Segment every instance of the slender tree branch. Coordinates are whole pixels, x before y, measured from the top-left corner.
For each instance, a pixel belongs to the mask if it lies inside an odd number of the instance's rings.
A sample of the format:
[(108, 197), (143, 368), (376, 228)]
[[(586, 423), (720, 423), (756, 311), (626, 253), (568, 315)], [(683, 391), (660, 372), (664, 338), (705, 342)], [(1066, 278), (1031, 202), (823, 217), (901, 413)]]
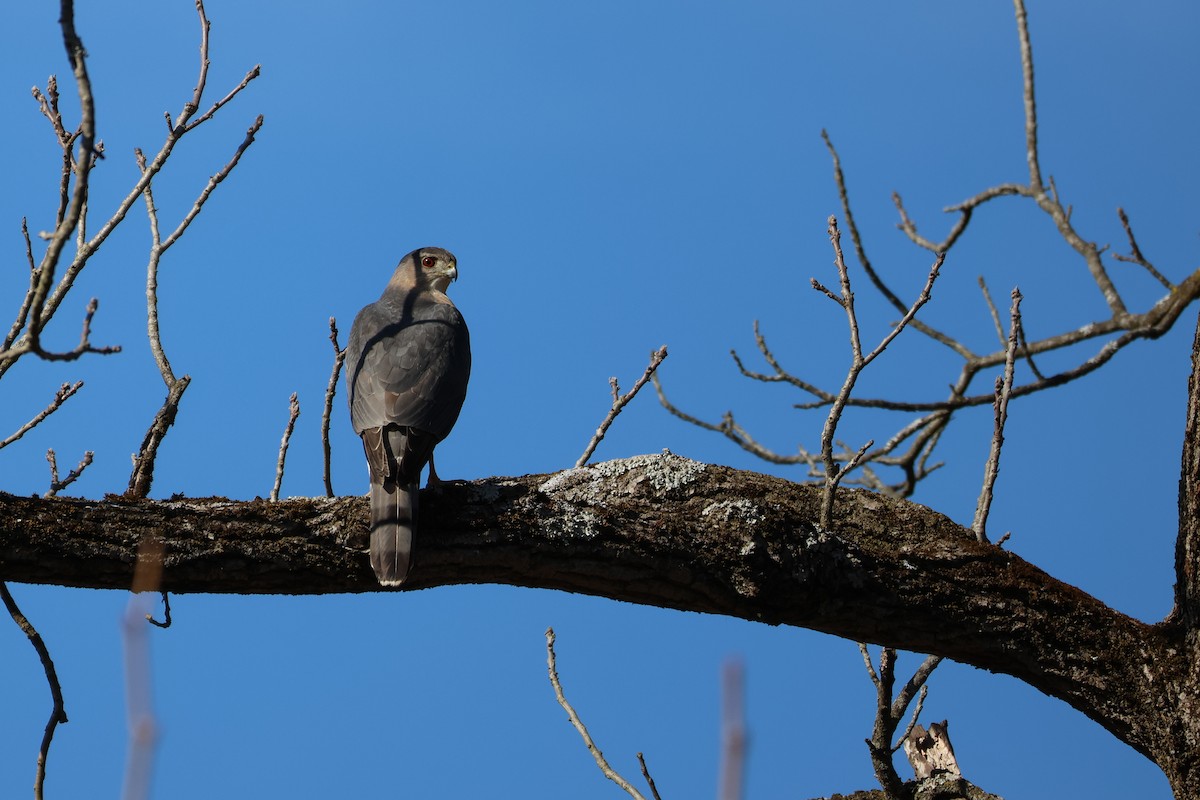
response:
[(642, 774), (646, 781), (655, 800), (662, 800), (657, 790), (655, 782), (651, 776), (646, 764), (643, 753), (637, 752), (637, 756)]
[(244, 139), (238, 146), (230, 160), (214, 175), (210, 179), (190, 209), (173, 232), (161, 243), (160, 251), (165, 251), (175, 243), (184, 233), (199, 213), (216, 187), (225, 180), (236, 166), (247, 149), (254, 143), (256, 134), (260, 131), (265, 119), (260, 113), (247, 130)]
[(293, 392), (289, 402), (289, 418), (282, 438), (277, 461), (274, 485), (269, 497), (272, 502), (278, 501), (284, 470), (286, 456), (291, 436), (297, 419), (300, 413), (300, 408), (297, 393)]
[[(903, 314), (908, 308), (891, 289), (885, 284), (867, 256), (864, 244), (853, 214), (846, 183), (839, 156), (827, 132), (822, 130), (822, 138), (833, 160), (835, 184), (837, 188), (842, 211), (858, 260), (874, 286), (896, 310)], [(971, 358), (972, 354), (962, 344), (919, 320), (913, 320), (913, 327), (934, 340), (950, 348), (965, 358)], [(935, 253), (945, 252), (949, 246), (938, 249), (934, 249)]]
[[(200, 75), (191, 99), (168, 128), (166, 140), (155, 156), (146, 160), (139, 179), (99, 230), (89, 238), (86, 233), (88, 172), (103, 146), (94, 139), (94, 106), (86, 70), (82, 45), (74, 31), (72, 2), (63, 0), (64, 39), (80, 91), (82, 111), (80, 129), (69, 136), (63, 127), (57, 101), (57, 86), (52, 78), (45, 94), (34, 92), (43, 114), (49, 119), (64, 150), (64, 163), (58, 224), (49, 238), (46, 254), (32, 276), (26, 314), (21, 313), (0, 353), (0, 376), (24, 354), (35, 353), (46, 357), (40, 342), (42, 329), (57, 310), (92, 255), (123, 220), (134, 203), (145, 194), (154, 177), (165, 165), (181, 137), (210, 118), (260, 74), (259, 67), (252, 69), (237, 87), (199, 118), (194, 119), (206, 82), (209, 59), (209, 24), (202, 0), (197, 0), (196, 5), (201, 26)], [(73, 231), (77, 233), (77, 251), (52, 292), (56, 269), (63, 247)], [(167, 247), (185, 229), (214, 188), (233, 166), (227, 166), (210, 183), (180, 228), (167, 241)], [(262, 123), (260, 117), (252, 126), (231, 163), (235, 164)], [(64, 354), (50, 354), (62, 358), (75, 358), (86, 352), (106, 352), (102, 349), (87, 348)], [(78, 141), (79, 159), (72, 159), (71, 152)], [(70, 190), (72, 174), (74, 178), (74, 192)]]
[(52, 448), (46, 452), (51, 471), (51, 483), (50, 487), (43, 497), (54, 497), (60, 491), (76, 481), (93, 461), (94, 451), (86, 451), (78, 465), (70, 471), (65, 479), (60, 481), (55, 452)]
[(134, 460), (134, 464), (126, 494), (129, 498), (143, 498), (148, 496), (153, 480), (154, 469), (158, 448), (169, 429), (174, 423), (183, 394), (190, 383), (190, 376), (184, 375), (172, 384), (163, 403), (150, 425)]
[(609, 765), (575, 710), (566, 698), (560, 682), (556, 667), (556, 658), (554, 649), (555, 635), (552, 628), (547, 628), (546, 635), (547, 659), (549, 676), (557, 701), (567, 714), (572, 725), (579, 733), (602, 773), (635, 800), (645, 800), (644, 796)]
[(1130, 256), (1114, 254), (1114, 258), (1120, 261), (1140, 265), (1145, 269), (1160, 283), (1169, 291), (1174, 289), (1174, 285), (1165, 277), (1157, 269), (1142, 253), (1138, 245), (1128, 218), (1123, 208), (1118, 207), (1117, 212), (1130, 246)]
[(886, 647), (881, 650), (878, 673), (872, 666), (870, 654), (865, 644), (860, 642), (858, 645), (870, 678), (876, 690), (876, 711), (872, 735), (865, 740), (870, 754), (873, 770), (887, 800), (903, 800), (903, 784), (894, 767), (890, 745), (896, 724), (891, 714), (896, 650)]
[(1001, 347), (1006, 347), (1007, 339), (1000, 319), (998, 310), (991, 296), (990, 292), (982, 275), (979, 275), (977, 279), (979, 285), (987, 306)]
[(59, 388), (50, 404), (7, 438), (0, 442), (0, 450), (18, 440), (57, 410), (84, 385), (82, 381), (78, 381), (73, 384), (64, 383)]
[(986, 523), (993, 497), (994, 486), (999, 470), (1001, 451), (1004, 441), (1004, 431), (1007, 420), (1007, 410), (1013, 387), (1015, 362), (1017, 353), (1021, 323), (1019, 308), (1022, 296), (1018, 289), (1014, 288), (1011, 294), (1012, 302), (1010, 310), (1010, 329), (1007, 342), (1007, 353), (1003, 376), (996, 379), (994, 410), (994, 428), (990, 451), (985, 467), (985, 475), (974, 518), (973, 529), (980, 542), (987, 542)]
[(603, 440), (608, 429), (619, 414), (647, 382), (651, 379), (658, 367), (667, 356), (667, 347), (664, 345), (657, 350), (651, 353), (650, 362), (644, 373), (636, 382), (630, 391), (623, 396), (619, 395), (619, 385), (615, 377), (609, 379), (613, 397), (612, 407), (575, 464), (576, 468), (584, 466), (591, 457), (599, 443)]
[(823, 495), (821, 517), (823, 524), (831, 524), (834, 496), (843, 476), (860, 463), (873, 441), (869, 442), (848, 460), (844, 470), (833, 456), (833, 440), (842, 415), (860, 374), (904, 329), (928, 300), (944, 259), (940, 254), (931, 269), (924, 287), (917, 299), (906, 310), (904, 316), (869, 354), (863, 355), (851, 284), (840, 244), (840, 235), (835, 217), (829, 219), (829, 233), (840, 283), (840, 296), (835, 296), (813, 278), (813, 285), (839, 303), (846, 313), (851, 343), (851, 364), (842, 387), (832, 404), (824, 426), (821, 438), (821, 449), (824, 474), (825, 491)]
[(52, 696), (52, 711), (45, 727), (38, 754), (35, 777), (34, 792), (35, 800), (42, 800), (44, 793), (44, 786), (49, 749), (58, 723), (68, 722), (60, 683), (51, 656), (40, 634), (20, 610), (5, 582), (0, 581), (0, 597), (13, 620), (26, 635), (41, 661)]
[[(72, 68), (80, 101), (80, 123), (78, 139), (78, 155), (74, 160), (75, 187), (65, 213), (53, 233), (38, 267), (29, 309), (29, 320), (25, 335), (30, 351), (40, 352), (40, 334), (57, 306), (49, 295), (55, 272), (63, 250), (81, 220), (86, 199), (89, 177), (93, 161), (92, 155), (96, 139), (95, 105), (86, 64), (86, 50), (75, 29), (73, 0), (60, 0), (60, 21), (65, 49)], [(16, 357), (0, 355), (0, 359), (10, 365)]]
[[(900, 749), (911, 735), (923, 710), (923, 705), (928, 693), (928, 685), (922, 685), (919, 690), (913, 712), (910, 717), (909, 722), (902, 734), (896, 740), (892, 747), (893, 754)], [(929, 658), (937, 658), (933, 656)]]
[[(866, 741), (876, 776), (888, 800), (905, 800), (907, 795), (893, 764), (893, 756), (913, 730), (921, 711), (927, 691), (927, 681), (941, 660), (940, 656), (928, 656), (893, 699), (892, 695), (895, 679), (896, 650), (888, 647), (881, 648), (878, 673), (874, 667), (866, 644), (859, 642), (858, 647), (868, 674), (876, 690), (876, 711), (872, 734)], [(901, 736), (892, 743), (896, 731), (914, 697), (919, 698), (911, 720)]]
[(1034, 70), (1032, 50), (1029, 33), (1027, 14), (1023, 0), (1014, 0), (1023, 80), (1023, 95), (1025, 118), (1026, 157), (1028, 166), (1030, 190), (1035, 194), (1043, 192), (1043, 186), (1039, 155)]
[(336, 393), (339, 376), (345, 360), (345, 352), (340, 346), (338, 340), (338, 331), (335, 318), (331, 316), (329, 320), (330, 334), (330, 339), (335, 355), (334, 362), (325, 396), (321, 427), (323, 458), (323, 478), (327, 497), (334, 497), (331, 479), (331, 445), (329, 436), (333, 403)]

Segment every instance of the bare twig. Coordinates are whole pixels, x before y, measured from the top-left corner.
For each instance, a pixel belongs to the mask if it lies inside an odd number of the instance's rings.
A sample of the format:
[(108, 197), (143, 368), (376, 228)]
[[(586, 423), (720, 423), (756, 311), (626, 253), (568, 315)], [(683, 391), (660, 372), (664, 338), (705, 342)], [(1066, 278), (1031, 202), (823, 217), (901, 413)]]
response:
[[(70, 350), (60, 351), (46, 349), (42, 343), (40, 337), (26, 337), (18, 344), (0, 352), (0, 364), (14, 362), (23, 355), (31, 353), (46, 361), (74, 361), (86, 354), (110, 355), (121, 352), (121, 345), (95, 346), (91, 344), (90, 337), (92, 321), (98, 308), (98, 298), (91, 298), (85, 310), (80, 340), (76, 347)], [(32, 294), (27, 293), (25, 302), (9, 336), (16, 334), (24, 322), (26, 311), (32, 304)]]
[(264, 117), (260, 114), (248, 128), (243, 141), (239, 144), (230, 160), (214, 175), (210, 179), (192, 206), (173, 232), (163, 241), (160, 247), (160, 255), (177, 241), (200, 212), (210, 196), (217, 186), (226, 179), (239, 162), (243, 154), (253, 143), (264, 122)]
[(649, 771), (642, 752), (636, 754), (642, 774), (648, 785), (655, 800), (662, 800), (657, 790), (656, 784)]
[(333, 403), (337, 388), (338, 379), (345, 360), (345, 352), (340, 346), (338, 340), (338, 331), (335, 318), (331, 316), (329, 321), (330, 333), (330, 339), (335, 355), (334, 362), (325, 396), (321, 427), (323, 454), (324, 459), (323, 474), (325, 488), (327, 497), (334, 497), (331, 479), (331, 445), (329, 435)]
[[(25, 339), (31, 351), (40, 352), (40, 334), (54, 309), (48, 299), (56, 268), (63, 250), (81, 220), (86, 201), (90, 172), (93, 162), (92, 154), (96, 140), (94, 99), (86, 64), (86, 50), (75, 29), (73, 0), (60, 0), (60, 20), (64, 44), (75, 80), (80, 101), (80, 121), (78, 137), (78, 154), (72, 165), (75, 183), (70, 202), (56, 227), (37, 270), (33, 284)], [(65, 152), (70, 153), (70, 145), (64, 144)], [(10, 364), (14, 357), (3, 359)], [(63, 134), (59, 132), (59, 140), (63, 142)]]
[(13, 620), (26, 635), (41, 661), (52, 696), (52, 711), (45, 727), (37, 758), (34, 789), (35, 800), (42, 800), (48, 755), (49, 750), (57, 725), (68, 721), (65, 711), (61, 686), (49, 651), (37, 630), (22, 613), (5, 583), (0, 581), (0, 597)]
[(870, 654), (865, 644), (859, 643), (860, 652), (877, 695), (876, 712), (872, 736), (865, 740), (871, 757), (873, 769), (887, 800), (902, 800), (902, 782), (896, 772), (892, 759), (891, 740), (896, 724), (892, 717), (892, 688), (894, 684), (894, 666), (896, 651), (890, 648), (883, 648), (880, 655), (878, 673), (873, 667)]
[(94, 455), (94, 451), (86, 451), (78, 465), (70, 471), (65, 479), (60, 480), (57, 465), (56, 455), (54, 449), (47, 449), (47, 459), (50, 465), (51, 475), (51, 485), (43, 497), (47, 498), (56, 496), (58, 492), (75, 482), (92, 462)]
[(998, 474), (1001, 450), (1003, 445), (1008, 403), (1012, 393), (1015, 362), (1019, 342), (1020, 318), (1019, 306), (1023, 295), (1015, 287), (1012, 292), (1012, 302), (1010, 310), (1010, 328), (1007, 344), (1007, 353), (1003, 376), (996, 381), (994, 430), (989, 456), (985, 466), (984, 482), (978, 501), (973, 525), (973, 529), (980, 542), (987, 542), (986, 523), (992, 501), (994, 486)]
[(1121, 317), (1127, 313), (1126, 307), (1106, 271), (1095, 243), (1084, 240), (1072, 226), (1070, 207), (1064, 208), (1059, 198), (1057, 189), (1051, 181), (1051, 193), (1046, 193), (1040, 161), (1033, 58), (1026, 10), (1024, 0), (1014, 0), (1023, 78), (1023, 95), (1025, 112), (1026, 153), (1029, 172), (1029, 186), (1024, 193), (1033, 198), (1037, 204), (1055, 223), (1061, 237), (1082, 256), (1093, 279), (1103, 295), (1114, 317)]
[(0, 442), (0, 450), (18, 440), (60, 407), (83, 386), (83, 380), (72, 384), (63, 383), (57, 391), (54, 398), (49, 405), (7, 438)]
[(989, 311), (1001, 347), (1005, 347), (1007, 340), (999, 314), (998, 310), (991, 296), (990, 292), (982, 275), (979, 275), (977, 280)]
[(900, 749), (913, 731), (923, 710), (923, 705), (928, 693), (928, 685), (922, 685), (917, 696), (917, 700), (910, 718), (909, 722), (904, 731), (896, 740), (892, 747), (893, 753)]
[[(189, 126), (187, 122), (198, 106), (206, 80), (208, 65), (208, 34), (210, 26), (201, 0), (196, 1), (201, 23), (201, 72), (192, 100), (179, 115), (165, 145), (153, 162), (148, 162), (140, 148), (134, 152), (143, 178), (139, 185), (146, 204), (152, 239), (148, 264), (146, 286), (148, 335), (152, 352), (168, 391), (166, 400), (152, 423), (135, 460), (127, 495), (143, 497), (148, 494), (152, 482), (157, 450), (177, 414), (179, 402), (190, 381), (190, 376), (176, 377), (162, 345), (158, 313), (158, 273), (162, 256), (184, 233), (202, 209), (212, 192), (233, 170), (263, 124), (263, 116), (259, 115), (226, 165), (210, 180), (179, 224), (165, 239), (161, 237), (158, 216), (153, 197), (152, 178), (162, 165), (178, 137), (210, 117), (226, 101), (216, 104), (211, 111)], [(257, 67), (230, 96), (241, 90), (257, 73)]]
[(605, 436), (608, 429), (622, 410), (652, 377), (660, 364), (667, 356), (667, 347), (664, 345), (657, 350), (651, 353), (650, 362), (643, 375), (639, 378), (630, 391), (623, 396), (619, 395), (619, 385), (615, 377), (609, 379), (613, 397), (612, 407), (580, 457), (575, 464), (576, 468), (584, 466), (591, 457), (599, 443)]
[(1174, 288), (1173, 284), (1155, 268), (1153, 264), (1146, 259), (1142, 253), (1137, 242), (1127, 215), (1123, 208), (1118, 207), (1117, 212), (1130, 245), (1130, 255), (1126, 256), (1118, 254), (1113, 254), (1114, 259), (1124, 262), (1138, 264), (1148, 271), (1156, 280), (1169, 290)]
[(282, 439), (279, 451), (274, 484), (269, 498), (273, 503), (279, 499), (279, 493), (284, 472), (285, 461), (287, 452), (296, 421), (300, 413), (300, 408), (297, 393), (293, 392), (289, 402), (289, 418)]
[(1043, 188), (1039, 154), (1034, 72), (1033, 60), (1026, 12), (1023, 0), (1014, 0), (1023, 79), (1023, 94), (1025, 117), (1026, 155), (1028, 168), (1030, 189), (1035, 192), (1041, 192)]
[(555, 635), (552, 628), (548, 628), (546, 632), (547, 661), (549, 677), (558, 703), (566, 712), (570, 721), (582, 738), (586, 746), (604, 775), (615, 783), (635, 800), (645, 800), (644, 796), (631, 785), (609, 765), (574, 709), (566, 698), (557, 673), (554, 647)]
[(134, 458), (134, 465), (126, 493), (126, 497), (147, 497), (151, 488), (158, 448), (169, 429), (174, 423), (182, 396), (190, 382), (190, 376), (185, 375), (172, 383), (162, 406), (157, 413), (146, 433), (138, 453)]
[[(889, 800), (900, 800), (903, 796), (903, 783), (896, 772), (892, 757), (910, 734), (920, 714), (927, 691), (926, 683), (941, 660), (941, 656), (928, 656), (893, 700), (892, 694), (895, 678), (896, 650), (884, 647), (880, 653), (878, 673), (874, 668), (871, 656), (865, 644), (859, 643), (858, 647), (868, 674), (876, 690), (876, 714), (871, 737), (866, 740), (876, 777)], [(898, 726), (915, 697), (918, 701), (911, 721), (900, 738), (893, 744), (892, 739)]]
[(835, 217), (830, 216), (828, 229), (840, 282), (840, 296), (835, 296), (813, 278), (813, 286), (835, 300), (846, 312), (851, 344), (851, 364), (842, 387), (832, 404), (821, 436), (821, 450), (824, 467), (825, 491), (822, 497), (821, 526), (828, 530), (832, 525), (832, 513), (834, 496), (842, 477), (859, 463), (873, 442), (868, 442), (847, 462), (844, 470), (833, 456), (833, 440), (841, 417), (860, 374), (901, 333), (917, 312), (930, 298), (932, 289), (944, 260), (944, 254), (939, 254), (929, 273), (925, 286), (915, 302), (908, 307), (903, 317), (869, 354), (863, 355), (853, 293), (840, 242), (840, 234)]

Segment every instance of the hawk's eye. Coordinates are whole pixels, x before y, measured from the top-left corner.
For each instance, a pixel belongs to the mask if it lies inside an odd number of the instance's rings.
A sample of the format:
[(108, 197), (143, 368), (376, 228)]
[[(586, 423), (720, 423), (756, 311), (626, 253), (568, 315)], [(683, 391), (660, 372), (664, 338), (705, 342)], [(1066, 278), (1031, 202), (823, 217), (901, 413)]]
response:
[(423, 267), (428, 268), (432, 268), (436, 262), (435, 257), (427, 255), (422, 258), (421, 262)]

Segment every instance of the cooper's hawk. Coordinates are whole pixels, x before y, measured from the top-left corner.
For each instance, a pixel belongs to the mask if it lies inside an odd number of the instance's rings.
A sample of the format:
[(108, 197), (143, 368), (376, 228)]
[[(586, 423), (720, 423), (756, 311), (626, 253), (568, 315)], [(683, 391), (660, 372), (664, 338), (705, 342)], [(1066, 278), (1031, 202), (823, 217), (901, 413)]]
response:
[(401, 260), (380, 299), (362, 309), (354, 320), (346, 350), (346, 378), (352, 425), (362, 438), (369, 468), (371, 518), (370, 561), (381, 585), (396, 586), (405, 581), (412, 563), (413, 536), (417, 520), (419, 479), (424, 465), (431, 461), (434, 447), (448, 435), (457, 419), (465, 397), (471, 365), (469, 334), (462, 316), (444, 292), (457, 276), (456, 258), (444, 249), (431, 247), (412, 251)]

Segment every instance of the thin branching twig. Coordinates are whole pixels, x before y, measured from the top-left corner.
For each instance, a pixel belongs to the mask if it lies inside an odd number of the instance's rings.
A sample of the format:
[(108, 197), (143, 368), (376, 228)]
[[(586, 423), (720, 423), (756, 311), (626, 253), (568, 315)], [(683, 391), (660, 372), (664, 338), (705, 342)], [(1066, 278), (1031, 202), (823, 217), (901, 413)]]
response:
[(48, 406), (36, 415), (7, 438), (0, 442), (0, 450), (18, 440), (57, 410), (84, 385), (83, 381), (78, 381), (73, 384), (63, 383), (57, 391), (53, 399)]
[(1118, 207), (1117, 211), (1120, 221), (1125, 232), (1130, 246), (1130, 255), (1113, 254), (1114, 258), (1119, 261), (1141, 265), (1153, 277), (1169, 291), (1174, 288), (1173, 284), (1165, 277), (1157, 269), (1142, 253), (1136, 239), (1126, 212), (1123, 208)]
[[(154, 159), (148, 159), (140, 149), (134, 150), (141, 177), (136, 190), (145, 200), (151, 233), (151, 244), (147, 270), (146, 294), (147, 300), (147, 324), (150, 347), (167, 390), (167, 396), (152, 422), (135, 459), (126, 495), (133, 497), (147, 497), (152, 484), (158, 448), (176, 418), (180, 401), (191, 379), (187, 374), (177, 378), (163, 347), (158, 312), (158, 276), (162, 257), (180, 238), (199, 214), (216, 187), (227, 178), (253, 142), (263, 123), (262, 115), (258, 116), (228, 162), (212, 177), (174, 230), (163, 239), (161, 235), (157, 209), (154, 202), (152, 181), (180, 137), (211, 117), (217, 110), (248, 85), (259, 74), (256, 66), (227, 97), (213, 106), (209, 112), (190, 122), (200, 105), (209, 67), (209, 32), (211, 27), (202, 0), (196, 1), (201, 26), (200, 71), (192, 99), (168, 127), (167, 141)], [(120, 212), (122, 219), (128, 207), (123, 205)]]
[[(927, 656), (898, 694), (893, 698), (897, 652), (891, 648), (881, 648), (878, 672), (874, 667), (870, 653), (865, 644), (857, 643), (866, 669), (876, 691), (876, 713), (871, 737), (866, 740), (875, 774), (888, 800), (903, 800), (903, 784), (895, 770), (892, 757), (912, 731), (923, 706), (928, 679), (941, 661), (941, 656)], [(893, 735), (915, 697), (917, 703), (912, 718), (901, 737), (893, 743)]]
[(1007, 411), (1014, 380), (1014, 370), (1019, 342), (1019, 332), (1021, 328), (1021, 319), (1019, 309), (1022, 296), (1018, 289), (1014, 288), (1011, 295), (1010, 328), (1007, 343), (1007, 353), (1003, 375), (996, 379), (994, 411), (994, 430), (989, 455), (985, 467), (984, 481), (978, 501), (972, 528), (979, 542), (987, 542), (986, 523), (992, 502), (995, 482), (998, 475), (1001, 451), (1004, 441), (1004, 431), (1007, 420)]
[(297, 393), (293, 392), (289, 402), (289, 418), (281, 442), (278, 455), (274, 484), (269, 498), (273, 502), (278, 500), (283, 477), (287, 452), (296, 421), (300, 413), (300, 407)]
[(638, 760), (641, 772), (649, 787), (652, 795), (655, 800), (662, 800), (662, 799), (657, 789), (656, 784), (647, 767), (644, 756), (641, 751), (636, 754)]
[(628, 393), (621, 395), (616, 377), (610, 378), (610, 385), (613, 399), (612, 407), (580, 457), (575, 464), (576, 468), (584, 466), (591, 457), (599, 443), (605, 436), (608, 429), (622, 410), (654, 375), (658, 367), (667, 356), (667, 347), (664, 345), (651, 354), (650, 362), (644, 373), (637, 381)]
[(644, 796), (610, 766), (578, 715), (565, 696), (556, 668), (556, 658), (554, 649), (555, 635), (552, 628), (548, 628), (546, 632), (547, 663), (549, 676), (557, 701), (567, 714), (570, 722), (580, 735), (589, 751), (603, 774), (636, 800), (645, 800)]
[[(1164, 277), (1145, 256), (1123, 211), (1118, 212), (1130, 246), (1130, 255), (1113, 257), (1140, 265), (1169, 291), (1143, 313), (1129, 313), (1100, 259), (1105, 249), (1081, 237), (1053, 179), (1046, 177), (1040, 154), (1032, 46), (1024, 0), (1013, 0), (1022, 72), (1021, 95), (1024, 102), (1025, 152), (1028, 170), (1027, 183), (1007, 182), (988, 187), (944, 210), (957, 217), (943, 239), (922, 236), (897, 192), (892, 197), (900, 217), (899, 227), (915, 245), (939, 254), (947, 253), (962, 237), (978, 211), (1008, 196), (1034, 202), (1054, 223), (1061, 237), (1079, 254), (1108, 307), (1109, 316), (1031, 342), (1020, 328), (1018, 356), (1029, 365), (1032, 378), (1010, 388), (1009, 400), (1068, 384), (1093, 373), (1134, 341), (1161, 337), (1200, 294), (1200, 269), (1176, 285)], [(684, 421), (721, 434), (746, 451), (775, 464), (808, 465), (809, 476), (830, 484), (832, 470), (844, 473), (857, 464), (861, 477), (846, 481), (903, 497), (911, 496), (919, 483), (940, 465), (931, 456), (957, 410), (995, 402), (995, 391), (971, 392), (979, 373), (1006, 362), (1010, 349), (1002, 342), (1000, 350), (978, 355), (957, 338), (912, 319), (910, 325), (957, 354), (963, 361), (957, 378), (943, 399), (911, 400), (888, 397), (845, 396), (842, 391), (825, 389), (786, 370), (772, 355), (755, 324), (756, 342), (771, 371), (753, 372), (733, 353), (740, 374), (758, 381), (790, 383), (812, 399), (794, 404), (797, 409), (872, 408), (920, 415), (905, 424), (882, 445), (862, 451), (848, 448), (831, 452), (827, 435), (819, 456), (801, 446), (793, 452), (774, 450), (757, 439), (727, 412), (719, 423), (698, 419), (670, 403), (656, 375), (655, 384), (661, 405)], [(834, 178), (846, 226), (863, 270), (886, 301), (899, 311), (907, 309), (870, 259), (853, 214), (841, 159), (827, 131), (821, 134), (833, 162)], [(1071, 348), (1096, 339), (1105, 340), (1093, 354), (1056, 373), (1044, 374), (1035, 363), (1035, 356)], [(890, 467), (900, 471), (899, 480), (886, 481), (873, 468)], [(818, 284), (818, 290), (846, 307), (843, 297)]]
[(323, 478), (327, 497), (334, 497), (331, 479), (331, 444), (329, 435), (333, 403), (336, 392), (338, 380), (345, 360), (345, 352), (340, 346), (338, 340), (338, 331), (335, 318), (331, 316), (329, 320), (330, 339), (335, 355), (334, 362), (325, 396), (321, 427), (323, 455)]
[(830, 216), (828, 230), (839, 278), (840, 292), (836, 295), (813, 278), (811, 282), (814, 288), (834, 300), (846, 313), (851, 345), (851, 363), (842, 387), (832, 404), (822, 432), (821, 443), (825, 490), (822, 497), (820, 524), (826, 530), (831, 529), (834, 495), (843, 477), (858, 465), (874, 442), (870, 440), (842, 465), (833, 456), (834, 438), (844, 410), (859, 377), (864, 369), (887, 348), (928, 301), (944, 260), (944, 254), (939, 254), (918, 297), (907, 309), (904, 315), (868, 355), (863, 354), (851, 283), (840, 242), (841, 235), (835, 217)]
[(54, 497), (63, 489), (75, 482), (93, 461), (94, 451), (86, 451), (78, 465), (67, 474), (66, 478), (60, 480), (56, 456), (54, 449), (48, 449), (47, 456), (51, 472), (51, 483), (49, 489), (43, 494), (44, 498)]

